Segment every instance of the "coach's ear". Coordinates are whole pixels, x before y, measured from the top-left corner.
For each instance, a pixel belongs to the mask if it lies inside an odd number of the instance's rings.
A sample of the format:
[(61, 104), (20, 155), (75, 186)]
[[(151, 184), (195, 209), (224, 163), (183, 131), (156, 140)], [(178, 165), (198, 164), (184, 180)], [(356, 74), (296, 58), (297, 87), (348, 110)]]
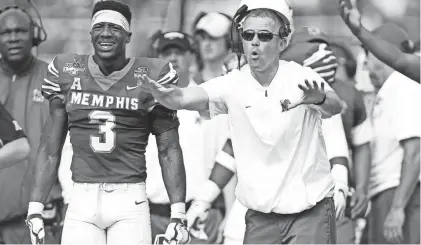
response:
[(288, 43), (287, 39), (281, 39), (279, 43), (281, 52), (287, 48), (288, 44)]

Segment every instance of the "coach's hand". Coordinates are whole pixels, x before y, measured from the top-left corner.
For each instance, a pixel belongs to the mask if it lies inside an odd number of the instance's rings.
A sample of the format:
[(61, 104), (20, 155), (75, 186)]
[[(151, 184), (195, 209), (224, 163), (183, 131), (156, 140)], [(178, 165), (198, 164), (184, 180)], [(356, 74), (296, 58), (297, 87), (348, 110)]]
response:
[(155, 96), (163, 96), (172, 92), (175, 90), (173, 87), (165, 86), (163, 86), (167, 84), (161, 84), (154, 80), (153, 80), (146, 75), (139, 75), (134, 77), (136, 78), (139, 87), (143, 90), (148, 93), (150, 93)]
[(188, 230), (189, 230), (191, 235), (199, 239), (203, 240), (207, 240), (209, 238), (208, 237), (204, 230), (206, 224), (210, 209), (211, 205), (209, 202), (197, 200), (193, 202), (186, 215), (187, 216)]
[(165, 237), (166, 241), (170, 244), (184, 244), (189, 243), (190, 239), (189, 233), (187, 229), (187, 221), (176, 218), (172, 218), (170, 219), (170, 223), (168, 226), (166, 230)]
[(309, 81), (305, 79), (305, 83), (306, 87), (300, 84), (298, 86), (303, 92), (301, 99), (297, 102), (291, 103), (288, 106), (288, 110), (292, 109), (300, 105), (305, 104), (321, 104), (325, 101), (326, 97), (326, 93), (324, 89), (324, 82), (323, 84), (322, 82), (320, 87), (317, 82), (313, 80), (313, 85), (311, 85)]
[(43, 219), (41, 214), (43, 210), (43, 204), (36, 202), (30, 202), (29, 205), (28, 211), (28, 215), (26, 221), (26, 223), (29, 228), (29, 230), (31, 238), (32, 245), (44, 244), (45, 237), (45, 233)]
[(356, 0), (339, 0), (340, 8), (340, 14), (341, 16), (344, 21), (354, 34), (358, 34), (361, 29), (361, 15), (357, 8), (356, 4)]

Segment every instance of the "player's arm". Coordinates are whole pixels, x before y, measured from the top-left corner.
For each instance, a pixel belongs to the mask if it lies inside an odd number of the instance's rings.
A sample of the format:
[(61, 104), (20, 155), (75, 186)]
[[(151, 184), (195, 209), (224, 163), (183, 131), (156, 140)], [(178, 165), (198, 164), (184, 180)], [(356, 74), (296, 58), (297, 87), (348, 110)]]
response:
[(30, 149), (28, 142), (24, 133), (17, 123), (12, 117), (9, 112), (5, 109), (0, 102), (0, 170), (11, 166), (23, 160), (29, 155)]
[(200, 191), (196, 194), (195, 199), (187, 213), (187, 217), (189, 228), (193, 236), (201, 237), (200, 230), (197, 225), (206, 223), (207, 216), (212, 204), (220, 194), (229, 181), (230, 181), (236, 170), (234, 156), (230, 139), (228, 139), (223, 148), (218, 154), (215, 160), (215, 164), (208, 180), (201, 186)]
[(341, 16), (352, 32), (374, 56), (394, 69), (415, 81), (420, 82), (420, 57), (412, 54), (405, 53), (400, 50), (394, 45), (376, 36), (361, 25), (361, 17), (358, 9), (346, 0), (340, 0), (341, 10)]
[[(186, 177), (181, 146), (180, 147), (178, 130), (179, 122), (175, 112), (159, 104), (157, 104), (151, 111), (149, 115), (151, 133), (155, 135), (158, 152), (158, 158), (160, 163), (164, 182), (175, 217), (181, 216), (185, 216), (186, 181)], [(177, 214), (178, 211), (181, 214)]]

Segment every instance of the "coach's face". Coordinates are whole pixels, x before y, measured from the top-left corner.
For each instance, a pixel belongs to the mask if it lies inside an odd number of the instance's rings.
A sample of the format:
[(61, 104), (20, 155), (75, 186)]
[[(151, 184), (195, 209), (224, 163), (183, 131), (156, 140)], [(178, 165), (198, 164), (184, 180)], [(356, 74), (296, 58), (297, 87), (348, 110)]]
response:
[(95, 24), (92, 28), (91, 33), (91, 41), (93, 45), (95, 51), (95, 55), (102, 59), (106, 60), (115, 59), (115, 58), (125, 54), (126, 48), (126, 44), (130, 42), (131, 33), (124, 30), (121, 26), (112, 23), (104, 22)]
[(4, 13), (0, 20), (0, 52), (4, 60), (8, 62), (25, 62), (30, 55), (31, 54), (32, 42), (30, 26), (30, 19), (23, 12), (19, 12), (19, 10), (9, 10), (9, 12)]
[(246, 58), (251, 68), (257, 71), (266, 71), (270, 66), (277, 65), (279, 59), (279, 55), (282, 50), (286, 48), (286, 40), (282, 40), (279, 36), (279, 32), (280, 24), (276, 21), (269, 17), (252, 17), (254, 16), (245, 19), (243, 24), (242, 37), (243, 48), (245, 53)]

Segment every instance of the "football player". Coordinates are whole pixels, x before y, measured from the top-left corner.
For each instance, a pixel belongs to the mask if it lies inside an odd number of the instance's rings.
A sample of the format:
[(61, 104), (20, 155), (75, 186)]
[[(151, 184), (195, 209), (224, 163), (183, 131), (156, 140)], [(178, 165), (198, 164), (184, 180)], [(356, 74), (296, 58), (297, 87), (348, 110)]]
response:
[(158, 59), (126, 57), (126, 45), (130, 42), (131, 36), (130, 28), (131, 12), (127, 5), (114, 1), (101, 1), (96, 3), (93, 9), (91, 24), (91, 40), (94, 50), (94, 55), (62, 54), (57, 55), (48, 66), (48, 72), (42, 87), (43, 96), (49, 100), (51, 117), (38, 153), (33, 186), (27, 219), (33, 244), (41, 244), (44, 238), (43, 221), (41, 215), (45, 201), (57, 176), (60, 154), (68, 129), (74, 153), (71, 167), (74, 184), (71, 197), (64, 224), (62, 244), (151, 244), (150, 217), (145, 185), (146, 171), (144, 154), (150, 132), (155, 135), (163, 178), (171, 204), (171, 220), (166, 233), (167, 242), (187, 243), (190, 238), (186, 229), (185, 205), (186, 183), (182, 152), (179, 144), (178, 131), (179, 122), (176, 113), (156, 103), (153, 97), (138, 86), (136, 77), (147, 74), (163, 84), (175, 84), (179, 78), (171, 64)]

